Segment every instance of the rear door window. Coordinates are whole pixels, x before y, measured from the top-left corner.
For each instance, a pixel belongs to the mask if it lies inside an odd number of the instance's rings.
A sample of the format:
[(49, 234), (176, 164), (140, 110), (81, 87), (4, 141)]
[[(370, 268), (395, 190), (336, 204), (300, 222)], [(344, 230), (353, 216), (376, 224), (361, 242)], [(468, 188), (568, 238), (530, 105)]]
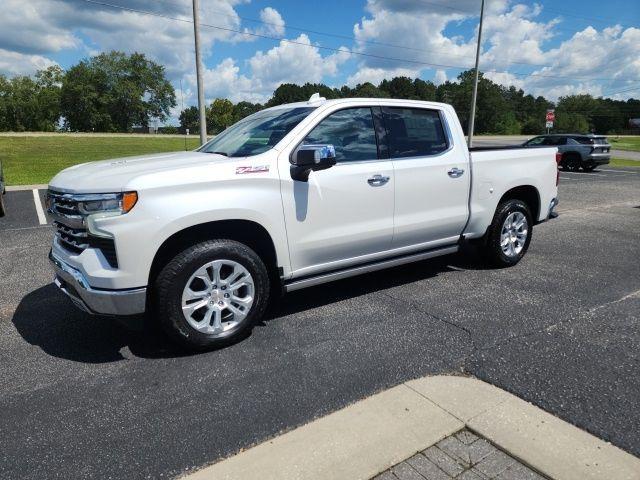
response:
[(565, 137), (546, 137), (544, 143), (544, 145), (555, 146), (566, 145), (567, 143), (567, 138)]
[(397, 107), (382, 107), (384, 122), (386, 127), (390, 158), (403, 158), (435, 155), (448, 149), (449, 145), (439, 112), (435, 110)]

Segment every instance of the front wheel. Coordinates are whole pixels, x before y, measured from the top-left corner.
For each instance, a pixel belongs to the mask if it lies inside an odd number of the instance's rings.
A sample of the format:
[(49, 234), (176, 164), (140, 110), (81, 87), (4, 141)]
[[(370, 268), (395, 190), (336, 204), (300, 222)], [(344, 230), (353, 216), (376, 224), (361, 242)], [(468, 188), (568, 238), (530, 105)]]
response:
[(533, 224), (531, 214), (527, 204), (520, 200), (513, 199), (505, 201), (498, 205), (486, 237), (485, 250), (489, 261), (494, 265), (500, 267), (508, 267), (517, 264), (525, 254), (531, 241)]
[(155, 280), (152, 295), (153, 310), (165, 332), (183, 346), (191, 350), (206, 350), (226, 345), (242, 337), (263, 315), (269, 298), (269, 279), (266, 267), (258, 255), (244, 244), (230, 240), (211, 240), (192, 246), (175, 256), (161, 271)]

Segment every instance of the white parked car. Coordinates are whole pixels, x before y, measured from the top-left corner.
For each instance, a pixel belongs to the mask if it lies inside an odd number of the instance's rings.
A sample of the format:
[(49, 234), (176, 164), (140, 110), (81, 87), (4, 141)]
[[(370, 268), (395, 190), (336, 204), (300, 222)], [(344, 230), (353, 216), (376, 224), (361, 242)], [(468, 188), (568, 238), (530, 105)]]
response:
[(196, 151), (153, 155), (95, 162), (71, 167), (58, 174), (49, 184), (48, 205), (57, 226), (50, 257), (54, 265), (57, 285), (80, 307), (90, 313), (117, 315), (150, 313), (174, 339), (195, 350), (220, 346), (244, 333), (263, 315), (270, 294), (290, 291), (371, 271), (456, 252), (464, 241), (474, 240), (482, 244), (492, 262), (498, 266), (513, 266), (524, 256), (531, 240), (533, 226), (551, 217), (557, 201), (556, 148), (467, 149), (463, 132), (453, 107), (441, 103), (385, 99), (344, 99), (328, 101), (315, 95), (307, 102), (283, 105), (258, 112), (233, 125)]

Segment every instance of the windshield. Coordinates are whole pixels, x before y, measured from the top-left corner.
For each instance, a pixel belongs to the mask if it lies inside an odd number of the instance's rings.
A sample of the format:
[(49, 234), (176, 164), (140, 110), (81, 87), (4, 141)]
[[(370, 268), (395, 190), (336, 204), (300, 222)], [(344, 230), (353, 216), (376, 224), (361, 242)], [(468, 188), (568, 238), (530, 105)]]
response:
[(242, 157), (256, 155), (267, 151), (273, 147), (312, 111), (317, 107), (298, 107), (293, 108), (262, 111), (249, 116), (228, 128), (198, 150), (205, 153), (216, 153), (231, 157)]

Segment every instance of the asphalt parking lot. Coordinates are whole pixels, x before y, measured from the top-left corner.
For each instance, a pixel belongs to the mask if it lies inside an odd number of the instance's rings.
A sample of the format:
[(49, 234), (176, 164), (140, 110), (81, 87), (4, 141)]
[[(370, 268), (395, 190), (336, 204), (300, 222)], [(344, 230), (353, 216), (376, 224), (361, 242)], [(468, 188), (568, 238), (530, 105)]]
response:
[(53, 230), (37, 212), (44, 191), (9, 192), (5, 200), (10, 214), (0, 221), (0, 428), (0, 478), (169, 478), (204, 465), (395, 384), (424, 375), (455, 372), (473, 375), (507, 390), (636, 455), (640, 453), (640, 243), (640, 168), (604, 168), (591, 173), (561, 172), (559, 218), (536, 227), (529, 253), (517, 267), (500, 270), (486, 269), (473, 251), (332, 283), (288, 295), (244, 341), (220, 351), (184, 356), (139, 322), (127, 326), (106, 318), (92, 318), (77, 310), (54, 288), (46, 258)]

